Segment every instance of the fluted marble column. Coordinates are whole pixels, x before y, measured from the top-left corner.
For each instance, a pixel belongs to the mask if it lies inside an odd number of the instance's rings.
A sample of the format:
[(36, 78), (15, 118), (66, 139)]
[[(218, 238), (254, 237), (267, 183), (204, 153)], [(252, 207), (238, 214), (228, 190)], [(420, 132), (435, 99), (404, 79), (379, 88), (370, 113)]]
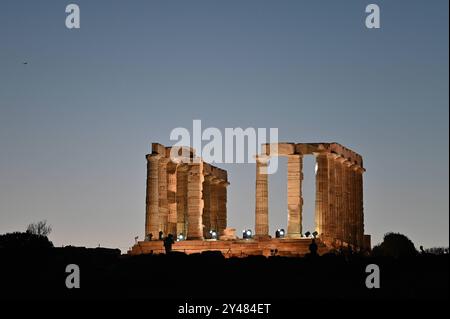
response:
[(350, 173), (351, 179), (351, 197), (350, 195), (352, 206), (352, 219), (351, 223), (352, 227), (352, 244), (355, 245), (357, 244), (357, 222), (358, 224), (357, 217), (357, 204), (356, 183), (356, 177), (355, 166), (353, 165), (349, 168), (351, 169)]
[(344, 215), (345, 217), (344, 201), (343, 178), (343, 169), (344, 171), (343, 162), (346, 160), (342, 157), (337, 157), (335, 165), (335, 176), (336, 178), (335, 182), (336, 188), (335, 187), (336, 195), (336, 200), (337, 204), (336, 207), (337, 217), (336, 226), (337, 224), (336, 238), (344, 242), (344, 235), (345, 231), (344, 230), (345, 226)]
[(355, 178), (354, 174), (353, 163), (347, 162), (347, 166), (346, 170), (347, 176), (347, 180), (348, 202), (348, 223), (349, 227), (348, 238), (348, 243), (354, 245), (356, 238), (356, 218), (355, 202), (356, 204), (355, 197)]
[(328, 157), (326, 153), (317, 153), (316, 156), (316, 192), (315, 215), (315, 220), (316, 230), (319, 235), (328, 236), (327, 221), (327, 217), (329, 209), (328, 198), (328, 194), (329, 182), (328, 175), (329, 171), (328, 167)]
[(157, 154), (150, 154), (146, 156), (147, 158), (147, 175), (146, 198), (146, 214), (145, 233), (145, 237), (151, 234), (153, 239), (157, 239), (159, 230), (159, 165), (159, 161), (161, 156)]
[(341, 183), (342, 187), (343, 208), (342, 212), (343, 230), (343, 241), (347, 243), (349, 242), (350, 238), (350, 233), (349, 210), (349, 192), (348, 179), (349, 181), (348, 174), (348, 161), (344, 159), (342, 163), (342, 179)]
[(162, 231), (167, 236), (168, 216), (168, 210), (167, 187), (167, 165), (170, 159), (163, 156), (159, 161), (159, 175), (158, 179), (159, 189), (159, 231)]
[(203, 162), (200, 161), (199, 163), (189, 163), (188, 180), (188, 188), (187, 192), (188, 202), (188, 228), (187, 239), (195, 240), (199, 240), (203, 239), (203, 231), (202, 214), (204, 205), (202, 195), (202, 189), (204, 177), (203, 174)]
[(177, 229), (176, 231), (177, 235), (182, 234), (186, 236), (187, 232), (187, 199), (188, 172), (188, 164), (180, 164), (177, 169), (177, 191), (176, 195), (177, 205)]
[(202, 217), (203, 227), (203, 236), (208, 239), (208, 234), (211, 229), (211, 224), (210, 220), (211, 212), (211, 181), (213, 177), (210, 175), (208, 175), (204, 177), (203, 188), (203, 199), (204, 205)]
[(329, 169), (328, 178), (329, 182), (328, 189), (328, 209), (326, 221), (327, 221), (328, 237), (334, 240), (337, 236), (337, 214), (336, 191), (336, 162), (337, 154), (328, 154), (328, 161)]
[(302, 231), (302, 206), (303, 202), (302, 195), (302, 185), (303, 175), (302, 171), (303, 165), (303, 155), (288, 155), (287, 186), (287, 193), (288, 215), (288, 219), (287, 236), (291, 238), (300, 238)]
[(363, 177), (364, 169), (359, 166), (355, 168), (355, 178), (356, 210), (357, 223), (356, 228), (356, 239), (358, 247), (364, 247), (364, 219), (363, 196)]
[(177, 164), (173, 163), (169, 163), (167, 171), (167, 190), (168, 212), (168, 220), (167, 233), (175, 236), (176, 238), (177, 232), (177, 202), (176, 198), (177, 186)]
[(257, 156), (256, 161), (256, 178), (255, 211), (255, 237), (260, 238), (269, 238), (268, 212), (268, 178), (267, 169), (269, 157), (267, 156)]

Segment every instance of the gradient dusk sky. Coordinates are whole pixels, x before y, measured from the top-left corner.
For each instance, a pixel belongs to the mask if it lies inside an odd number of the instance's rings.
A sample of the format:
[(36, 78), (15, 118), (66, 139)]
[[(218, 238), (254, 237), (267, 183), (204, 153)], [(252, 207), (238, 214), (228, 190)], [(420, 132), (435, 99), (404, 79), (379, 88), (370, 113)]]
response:
[[(71, 1), (40, 1), (2, 0), (0, 4), (0, 233), (22, 230), (31, 222), (46, 219), (54, 228), (50, 238), (56, 245), (74, 245), (118, 247), (124, 251), (134, 243), (133, 237), (144, 234), (146, 161), (152, 141), (170, 145), (169, 134), (176, 127), (192, 128), (192, 119), (201, 119), (203, 127), (279, 128), (279, 141), (300, 142), (338, 142), (362, 154), (367, 171), (364, 177), (365, 233), (372, 234), (372, 244), (380, 242), (384, 233), (391, 231), (405, 233), (418, 246), (449, 246), (449, 82), (448, 1), (258, 1), (254, 0), (236, 1), (75, 1), (81, 8), (81, 30), (70, 30), (65, 27), (65, 8)], [(243, 228), (254, 228), (255, 167), (251, 164), (219, 165), (228, 170), (230, 183), (228, 198), (228, 226), (236, 227), (239, 235)], [(270, 178), (270, 217), (271, 234), (277, 227), (286, 227), (286, 161), (282, 159), (279, 172)], [(304, 207), (305, 231), (313, 228), (314, 186), (314, 159), (305, 159)], [(365, 6), (375, 2), (381, 7), (381, 30), (370, 30), (365, 27)]]

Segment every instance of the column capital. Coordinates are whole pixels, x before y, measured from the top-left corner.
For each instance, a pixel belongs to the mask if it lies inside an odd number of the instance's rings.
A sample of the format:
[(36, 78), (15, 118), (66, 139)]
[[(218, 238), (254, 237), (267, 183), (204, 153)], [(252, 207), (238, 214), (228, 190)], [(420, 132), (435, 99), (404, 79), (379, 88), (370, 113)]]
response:
[(190, 169), (189, 168), (188, 164), (184, 163), (182, 164), (178, 164), (177, 169), (180, 172), (186, 172)]
[(343, 165), (347, 166), (346, 167), (351, 169), (355, 164), (349, 160), (347, 158), (343, 163)]
[(210, 183), (214, 185), (219, 185), (222, 180), (219, 178), (215, 176), (211, 175), (210, 179)]
[(159, 154), (155, 153), (151, 153), (153, 154), (148, 154), (147, 153), (146, 158), (148, 161), (155, 160), (153, 161), (161, 159), (163, 156)]
[(228, 181), (222, 180), (219, 182), (219, 186), (226, 187), (230, 185), (230, 183)]
[(215, 178), (216, 177), (211, 174), (206, 174), (208, 175), (204, 175), (204, 180), (210, 183), (214, 183), (213, 182)]
[(166, 157), (163, 157), (159, 158), (160, 165), (161, 164), (166, 165), (170, 162), (171, 162), (170, 158)]
[(227, 187), (227, 186), (231, 184), (229, 182), (225, 180), (215, 176), (211, 174), (209, 174), (204, 176), (204, 179), (212, 185), (223, 186)]
[(329, 153), (329, 155), (328, 155), (331, 159), (336, 160), (337, 160), (342, 156), (336, 153)]
[(340, 156), (336, 158), (336, 161), (341, 164), (342, 164), (346, 161), (348, 160), (345, 158), (346, 157)]
[(355, 172), (363, 174), (361, 173), (364, 173), (366, 170), (362, 167), (360, 166), (355, 164), (356, 165), (354, 165), (351, 167)]

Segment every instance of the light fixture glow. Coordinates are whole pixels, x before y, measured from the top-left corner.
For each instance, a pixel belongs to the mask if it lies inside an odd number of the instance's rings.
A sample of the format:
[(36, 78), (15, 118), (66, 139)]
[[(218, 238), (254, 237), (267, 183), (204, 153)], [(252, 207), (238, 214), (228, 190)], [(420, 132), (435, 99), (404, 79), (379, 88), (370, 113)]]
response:
[(214, 230), (210, 230), (209, 232), (211, 239), (217, 239), (218, 235), (216, 231)]
[(249, 229), (245, 230), (243, 232), (243, 238), (245, 239), (252, 238), (252, 231)]
[(283, 238), (285, 235), (285, 230), (283, 229), (277, 229), (275, 233), (275, 237), (278, 238)]

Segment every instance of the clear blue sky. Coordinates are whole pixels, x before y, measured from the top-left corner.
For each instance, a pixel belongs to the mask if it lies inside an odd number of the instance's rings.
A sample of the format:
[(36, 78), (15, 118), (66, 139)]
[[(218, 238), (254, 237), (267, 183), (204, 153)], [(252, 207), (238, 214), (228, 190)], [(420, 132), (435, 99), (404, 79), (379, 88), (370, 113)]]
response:
[[(373, 235), (373, 243), (379, 242), (386, 231), (404, 232), (419, 246), (449, 245), (449, 188), (448, 1), (75, 1), (81, 7), (81, 30), (65, 29), (65, 7), (70, 1), (32, 1), (8, 0), (0, 3), (0, 233), (25, 229), (29, 222), (47, 219), (54, 229), (51, 238), (56, 245), (68, 244), (128, 248), (144, 230), (146, 155), (153, 141), (170, 144), (169, 133), (175, 127), (191, 128), (193, 119), (201, 119), (205, 127), (279, 127), (280, 140), (298, 142), (337, 141), (363, 155), (367, 170), (364, 187), (366, 232)], [(254, 165), (220, 165), (228, 170), (231, 182), (228, 199), (229, 225), (237, 228), (254, 227)], [(270, 178), (270, 215), (271, 231), (286, 224), (286, 163), (282, 161), (280, 172)], [(313, 211), (313, 158), (305, 160), (305, 229), (312, 229)], [(365, 5), (376, 2), (381, 8), (381, 30), (369, 30), (364, 27)]]

